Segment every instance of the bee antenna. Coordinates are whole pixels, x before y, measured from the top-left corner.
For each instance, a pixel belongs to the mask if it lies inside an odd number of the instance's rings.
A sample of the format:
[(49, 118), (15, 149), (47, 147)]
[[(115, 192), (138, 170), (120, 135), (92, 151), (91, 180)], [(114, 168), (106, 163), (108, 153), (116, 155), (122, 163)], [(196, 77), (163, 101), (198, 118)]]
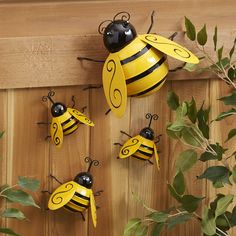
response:
[(115, 21), (117, 17), (117, 16), (121, 15), (121, 18), (120, 19), (124, 21), (129, 21), (130, 17), (130, 14), (127, 12), (123, 11), (118, 13), (113, 17), (113, 21)]
[(84, 159), (86, 163), (89, 163), (89, 166), (87, 172), (90, 172), (90, 170), (92, 166), (92, 165), (97, 166), (99, 165), (99, 161), (97, 160), (93, 160), (89, 157), (85, 157), (85, 159)]
[(49, 91), (47, 96), (43, 96), (42, 99), (43, 102), (47, 102), (47, 100), (50, 100), (52, 104), (56, 103), (52, 100), (52, 98), (55, 94), (56, 93), (52, 90), (51, 90)]
[(148, 127), (150, 128), (152, 121), (152, 120), (156, 120), (160, 117), (156, 114), (147, 113), (145, 116), (146, 119), (150, 119)]
[(106, 28), (108, 24), (105, 25), (106, 22), (112, 23), (112, 20), (107, 20), (103, 21), (99, 24), (98, 29), (99, 34), (103, 35)]

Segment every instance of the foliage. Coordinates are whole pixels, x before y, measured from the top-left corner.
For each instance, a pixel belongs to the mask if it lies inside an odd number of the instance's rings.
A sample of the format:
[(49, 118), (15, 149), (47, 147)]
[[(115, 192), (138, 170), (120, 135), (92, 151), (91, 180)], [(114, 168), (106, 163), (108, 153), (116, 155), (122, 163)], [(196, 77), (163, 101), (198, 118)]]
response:
[[(39, 187), (39, 181), (35, 179), (31, 178), (22, 177), (18, 177), (18, 179), (17, 184), (16, 184), (12, 186), (7, 185), (7, 184), (0, 186), (0, 200), (2, 201), (4, 200), (9, 203), (17, 203), (23, 206), (32, 206), (38, 208), (40, 207), (35, 203), (35, 202), (33, 198), (28, 192), (28, 190), (35, 192)], [(0, 217), (4, 218), (8, 218), (20, 220), (25, 220), (27, 219), (23, 212), (16, 208), (8, 207), (5, 209), (0, 211)], [(0, 233), (4, 233), (4, 234), (16, 236), (20, 236), (11, 229), (10, 228), (6, 228), (0, 227)], [(2, 137), (4, 132), (0, 132), (0, 137)]]
[[(170, 91), (167, 96), (167, 103), (169, 107), (175, 115), (174, 121), (167, 124), (166, 131), (169, 137), (183, 144), (186, 149), (177, 155), (175, 165), (175, 174), (171, 183), (167, 184), (170, 195), (176, 200), (175, 204), (165, 211), (159, 211), (154, 209), (150, 209), (140, 198), (136, 196), (136, 200), (138, 200), (148, 212), (144, 218), (134, 218), (129, 220), (125, 228), (124, 236), (137, 235), (143, 236), (147, 234), (149, 227), (151, 236), (159, 236), (164, 230), (168, 230), (173, 228), (177, 225), (188, 222), (194, 219), (198, 221), (204, 236), (229, 236), (228, 232), (231, 228), (236, 226), (236, 213), (235, 196), (232, 194), (225, 194), (227, 186), (233, 189), (236, 183), (236, 166), (231, 166), (228, 161), (231, 158), (236, 159), (236, 150), (229, 150), (219, 143), (213, 143), (210, 137), (210, 129), (215, 122), (219, 122), (223, 120), (236, 115), (236, 61), (233, 61), (236, 39), (226, 57), (225, 55), (224, 46), (218, 46), (218, 28), (215, 27), (212, 41), (216, 60), (213, 59), (206, 50), (205, 46), (209, 41), (206, 24), (198, 32), (192, 22), (185, 16), (186, 35), (189, 39), (194, 42), (200, 54), (199, 58), (207, 63), (207, 67), (197, 66), (189, 63), (185, 64), (184, 69), (191, 72), (197, 70), (201, 71), (206, 70), (213, 73), (232, 87), (232, 93), (219, 99), (225, 106), (231, 106), (228, 110), (221, 112), (213, 121), (209, 121), (210, 107), (204, 105), (204, 100), (199, 107), (194, 97), (189, 101), (181, 101), (179, 97), (174, 91)], [(202, 163), (207, 162), (208, 164), (205, 170), (196, 177), (196, 181), (206, 180), (210, 182), (214, 188), (217, 188), (219, 193), (207, 203), (204, 200), (206, 196), (195, 196), (188, 192), (185, 182), (185, 173), (191, 170), (198, 162)], [(236, 138), (236, 127), (229, 131), (227, 140), (225, 142)], [(226, 151), (231, 151), (231, 155), (226, 157)], [(204, 211), (199, 215), (199, 207)]]

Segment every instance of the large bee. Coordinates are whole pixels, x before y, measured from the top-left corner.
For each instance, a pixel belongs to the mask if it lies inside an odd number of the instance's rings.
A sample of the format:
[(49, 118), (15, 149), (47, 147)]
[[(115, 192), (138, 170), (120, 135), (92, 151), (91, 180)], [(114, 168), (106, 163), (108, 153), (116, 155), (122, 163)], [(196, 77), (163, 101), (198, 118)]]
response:
[(141, 160), (151, 162), (149, 163), (153, 164), (150, 160), (150, 159), (154, 154), (157, 166), (158, 170), (159, 168), (159, 157), (157, 152), (156, 143), (158, 143), (161, 135), (157, 136), (157, 140), (155, 141), (154, 142), (155, 136), (154, 132), (152, 128), (150, 128), (152, 120), (156, 120), (158, 119), (158, 115), (154, 114), (152, 115), (149, 113), (146, 114), (146, 119), (150, 119), (148, 127), (143, 128), (140, 132), (139, 134), (134, 137), (131, 136), (123, 131), (120, 133), (125, 134), (131, 138), (123, 145), (119, 143), (115, 143), (115, 145), (120, 145), (121, 147), (118, 158), (125, 159), (123, 158), (132, 157)]
[[(195, 64), (199, 63), (199, 59), (187, 49), (180, 45), (168, 39), (158, 35), (148, 33), (151, 31), (152, 25), (150, 26), (147, 34), (138, 35), (133, 25), (129, 22), (130, 14), (126, 12), (120, 12), (114, 16), (113, 20), (103, 21), (99, 26), (99, 33), (103, 35), (103, 41), (105, 46), (110, 53), (103, 67), (103, 86), (106, 99), (111, 110), (119, 117), (123, 116), (126, 108), (127, 96), (136, 97), (146, 96), (152, 94), (161, 88), (165, 81), (169, 70), (166, 55), (182, 61)], [(122, 14), (121, 19), (116, 18)], [(79, 57), (78, 59), (91, 59)], [(109, 23), (105, 28), (104, 25), (108, 22)], [(153, 22), (153, 13), (152, 15), (152, 24)]]
[[(42, 97), (42, 99), (45, 103), (49, 99), (52, 104), (51, 111), (52, 117), (52, 121), (50, 127), (50, 132), (51, 138), (54, 143), (57, 147), (61, 147), (61, 146), (63, 142), (63, 135), (68, 135), (76, 131), (80, 122), (81, 123), (91, 126), (94, 126), (94, 123), (85, 116), (84, 114), (73, 108), (66, 107), (63, 103), (53, 101), (52, 98), (55, 94), (55, 92), (53, 91), (49, 91), (48, 95)], [(44, 122), (40, 122), (37, 124), (41, 124)]]
[(61, 185), (52, 193), (48, 202), (48, 208), (51, 210), (56, 210), (63, 207), (67, 210), (71, 212), (79, 212), (84, 220), (85, 220), (83, 213), (90, 206), (91, 210), (91, 214), (93, 222), (95, 228), (97, 224), (96, 207), (93, 191), (92, 192), (93, 178), (90, 172), (91, 166), (94, 165), (96, 166), (100, 163), (96, 160), (92, 160), (87, 156), (85, 159), (86, 162), (90, 162), (87, 172), (82, 172), (77, 175), (74, 180), (63, 184), (53, 176), (52, 177), (58, 181)]

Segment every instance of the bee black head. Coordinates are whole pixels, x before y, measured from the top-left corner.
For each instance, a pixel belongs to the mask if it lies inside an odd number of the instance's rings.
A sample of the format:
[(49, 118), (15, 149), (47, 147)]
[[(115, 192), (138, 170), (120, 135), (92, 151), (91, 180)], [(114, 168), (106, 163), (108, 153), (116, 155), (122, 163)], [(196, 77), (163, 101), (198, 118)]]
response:
[(53, 103), (52, 107), (51, 108), (51, 112), (53, 117), (57, 117), (63, 115), (66, 111), (67, 109), (65, 105), (61, 103), (57, 102), (58, 103)]
[(145, 119), (150, 119), (148, 127), (143, 128), (140, 133), (141, 136), (145, 138), (150, 140), (154, 140), (154, 134), (155, 136), (153, 129), (150, 128), (152, 120), (156, 120), (160, 117), (156, 114), (153, 114), (153, 115), (149, 113), (147, 113), (145, 117), (147, 118)]
[[(99, 33), (103, 34), (103, 38), (104, 44), (108, 51), (112, 53), (116, 52), (122, 49), (134, 39), (136, 38), (137, 34), (135, 29), (133, 25), (129, 23), (129, 19), (130, 17), (129, 13), (125, 12), (120, 12), (114, 16), (113, 21), (108, 21), (110, 22), (106, 27), (102, 27), (102, 26), (106, 21), (102, 22), (99, 26)], [(127, 15), (122, 15), (121, 19), (116, 19), (117, 16), (122, 14), (126, 14)]]
[(90, 189), (92, 187), (93, 183), (93, 178), (91, 174), (90, 175), (90, 170), (92, 166), (92, 165), (97, 166), (99, 165), (99, 161), (95, 160), (93, 160), (89, 157), (86, 157), (85, 160), (86, 163), (89, 163), (89, 166), (87, 172), (82, 172), (77, 175), (74, 179), (75, 182), (85, 187)]

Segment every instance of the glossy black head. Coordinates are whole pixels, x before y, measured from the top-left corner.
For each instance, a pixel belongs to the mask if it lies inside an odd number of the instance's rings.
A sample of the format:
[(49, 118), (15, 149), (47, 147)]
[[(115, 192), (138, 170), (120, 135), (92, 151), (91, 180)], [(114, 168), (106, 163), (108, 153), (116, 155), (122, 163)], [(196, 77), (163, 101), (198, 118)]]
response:
[(150, 127), (146, 127), (142, 129), (140, 133), (141, 136), (145, 138), (150, 140), (154, 140), (154, 132)]
[(105, 29), (103, 36), (103, 38), (104, 44), (108, 51), (112, 53), (116, 52), (120, 50), (132, 41), (137, 35), (136, 31), (133, 25), (128, 22), (130, 21), (122, 20), (113, 20)]
[(92, 175), (88, 172), (82, 172), (78, 174), (74, 179), (75, 182), (89, 189), (92, 187), (93, 183), (93, 179)]
[(52, 107), (51, 108), (51, 112), (53, 117), (57, 117), (63, 115), (66, 111), (67, 109), (65, 105), (61, 103), (57, 102), (58, 103), (53, 103)]

